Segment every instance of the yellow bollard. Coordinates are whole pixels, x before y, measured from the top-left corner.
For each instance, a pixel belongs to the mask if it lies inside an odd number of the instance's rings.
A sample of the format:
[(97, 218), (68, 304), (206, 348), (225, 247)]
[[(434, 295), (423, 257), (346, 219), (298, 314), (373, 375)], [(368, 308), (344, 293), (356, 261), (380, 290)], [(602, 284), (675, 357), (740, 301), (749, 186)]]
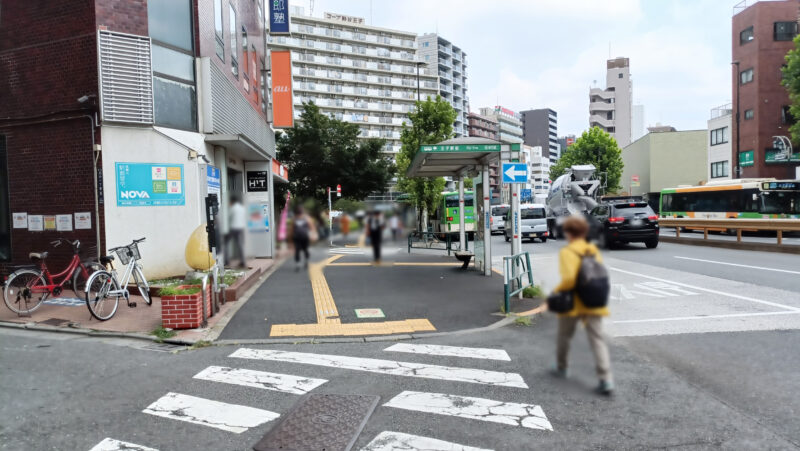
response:
[(197, 227), (190, 236), (186, 245), (185, 252), (185, 260), (188, 265), (195, 270), (200, 271), (209, 270), (214, 263), (214, 256), (210, 251), (208, 245), (208, 237), (205, 223)]

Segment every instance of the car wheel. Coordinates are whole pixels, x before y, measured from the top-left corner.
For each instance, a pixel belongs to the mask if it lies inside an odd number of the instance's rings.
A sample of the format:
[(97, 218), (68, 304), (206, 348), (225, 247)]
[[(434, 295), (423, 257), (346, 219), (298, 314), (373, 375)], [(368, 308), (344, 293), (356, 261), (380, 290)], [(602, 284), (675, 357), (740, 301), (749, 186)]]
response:
[(598, 235), (597, 240), (597, 246), (602, 249), (606, 249), (610, 247), (609, 246), (608, 240), (605, 233), (603, 232), (602, 232)]
[(651, 239), (647, 241), (646, 240), (645, 244), (647, 248), (652, 249), (657, 247), (659, 242), (658, 243), (658, 239)]
[(547, 237), (541, 237), (541, 241), (542, 243), (546, 243), (547, 239)]

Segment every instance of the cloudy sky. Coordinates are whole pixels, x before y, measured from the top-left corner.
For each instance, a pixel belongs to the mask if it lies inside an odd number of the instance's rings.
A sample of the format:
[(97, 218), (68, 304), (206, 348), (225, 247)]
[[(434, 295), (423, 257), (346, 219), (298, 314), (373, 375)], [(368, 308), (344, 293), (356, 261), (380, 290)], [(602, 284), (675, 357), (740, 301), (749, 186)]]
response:
[[(668, 124), (681, 130), (705, 128), (710, 109), (731, 101), (731, 24), (732, 8), (739, 0), (361, 0), (315, 0), (314, 15), (319, 17), (326, 11), (363, 17), (373, 25), (422, 33), (435, 31), (467, 52), (470, 102), (472, 110), (497, 104), (519, 111), (531, 108), (550, 107), (559, 113), (559, 135), (582, 132), (588, 125), (588, 90), (596, 82), (598, 86), (605, 86), (605, 62), (610, 55), (630, 57), (634, 102), (645, 105), (645, 125)], [(291, 4), (305, 7), (308, 15), (308, 0), (293, 0)]]

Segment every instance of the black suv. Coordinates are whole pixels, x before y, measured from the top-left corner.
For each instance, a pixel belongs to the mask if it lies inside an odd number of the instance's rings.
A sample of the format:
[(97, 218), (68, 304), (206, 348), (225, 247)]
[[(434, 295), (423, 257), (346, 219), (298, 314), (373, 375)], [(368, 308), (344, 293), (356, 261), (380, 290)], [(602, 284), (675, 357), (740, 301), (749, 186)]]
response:
[(647, 248), (656, 248), (658, 244), (659, 232), (658, 217), (647, 202), (637, 201), (613, 201), (598, 205), (595, 209), (590, 212), (590, 216), (592, 227), (592, 234), (601, 248), (612, 247), (618, 243), (643, 242)]

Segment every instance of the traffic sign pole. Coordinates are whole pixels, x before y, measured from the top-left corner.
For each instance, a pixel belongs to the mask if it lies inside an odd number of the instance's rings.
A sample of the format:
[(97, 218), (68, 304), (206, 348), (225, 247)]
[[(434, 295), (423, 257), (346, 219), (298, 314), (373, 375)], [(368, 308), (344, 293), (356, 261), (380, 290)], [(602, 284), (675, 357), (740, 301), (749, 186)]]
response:
[(458, 181), (459, 210), (459, 240), (460, 246), (459, 251), (463, 252), (466, 248), (465, 243), (466, 239), (465, 230), (465, 212), (464, 185), (463, 176), (459, 176)]
[(333, 243), (332, 224), (333, 220), (332, 213), (331, 189), (329, 186), (328, 189), (328, 193), (329, 215), (329, 230), (330, 242), (330, 246), (333, 247)]

